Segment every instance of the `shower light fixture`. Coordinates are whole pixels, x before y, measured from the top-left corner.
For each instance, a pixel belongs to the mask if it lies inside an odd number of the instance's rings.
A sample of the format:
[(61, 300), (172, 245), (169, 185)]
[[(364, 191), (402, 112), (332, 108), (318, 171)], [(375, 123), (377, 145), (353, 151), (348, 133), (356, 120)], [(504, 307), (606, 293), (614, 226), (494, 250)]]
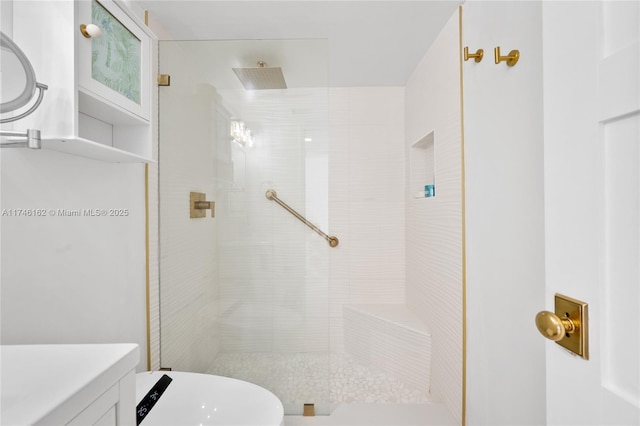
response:
[(253, 146), (254, 138), (251, 130), (246, 126), (244, 122), (238, 119), (232, 119), (230, 123), (230, 134), (233, 140), (240, 145), (244, 147), (249, 147)]

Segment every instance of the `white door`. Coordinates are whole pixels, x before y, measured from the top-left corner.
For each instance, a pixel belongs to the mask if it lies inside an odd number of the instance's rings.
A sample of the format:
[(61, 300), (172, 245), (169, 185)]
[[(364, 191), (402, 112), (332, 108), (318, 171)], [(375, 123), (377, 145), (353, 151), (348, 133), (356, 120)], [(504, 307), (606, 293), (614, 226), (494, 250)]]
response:
[(543, 2), (543, 38), (545, 213), (546, 305), (540, 309), (553, 310), (553, 294), (560, 293), (589, 303), (589, 361), (573, 356), (555, 343), (549, 341), (546, 348), (547, 424), (571, 425), (640, 424), (640, 102), (640, 1)]

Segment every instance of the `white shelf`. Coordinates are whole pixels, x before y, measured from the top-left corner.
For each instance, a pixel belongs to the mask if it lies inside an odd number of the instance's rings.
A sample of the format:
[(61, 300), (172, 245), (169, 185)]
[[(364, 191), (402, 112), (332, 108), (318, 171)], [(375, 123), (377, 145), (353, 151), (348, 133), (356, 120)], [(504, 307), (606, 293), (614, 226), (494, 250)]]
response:
[(82, 157), (94, 159), (105, 162), (124, 163), (155, 163), (155, 160), (113, 147), (81, 138), (58, 138), (54, 139), (42, 139), (42, 148), (62, 152)]

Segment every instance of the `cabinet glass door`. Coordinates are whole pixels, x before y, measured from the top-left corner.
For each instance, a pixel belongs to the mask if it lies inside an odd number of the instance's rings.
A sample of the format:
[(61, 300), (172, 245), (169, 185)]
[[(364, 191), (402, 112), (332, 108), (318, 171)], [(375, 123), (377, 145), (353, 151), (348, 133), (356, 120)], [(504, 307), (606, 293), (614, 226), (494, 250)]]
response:
[(102, 29), (102, 38), (92, 38), (91, 75), (93, 79), (116, 91), (137, 104), (141, 105), (141, 72), (140, 68), (141, 58), (141, 41), (97, 1), (92, 0), (92, 21)]
[(101, 35), (88, 38), (79, 32), (77, 33), (79, 85), (81, 109), (88, 110), (89, 115), (110, 122), (113, 108), (129, 116), (118, 120), (124, 122), (129, 122), (131, 118), (148, 121), (150, 116), (150, 106), (149, 99), (151, 79), (151, 39), (144, 26), (137, 18), (111, 0), (77, 1), (79, 25), (95, 25), (100, 29)]

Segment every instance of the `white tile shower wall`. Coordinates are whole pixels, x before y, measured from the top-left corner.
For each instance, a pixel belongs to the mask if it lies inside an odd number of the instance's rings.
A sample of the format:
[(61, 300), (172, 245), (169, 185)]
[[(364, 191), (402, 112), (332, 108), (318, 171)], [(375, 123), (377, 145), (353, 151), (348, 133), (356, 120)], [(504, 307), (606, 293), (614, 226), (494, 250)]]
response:
[(406, 187), (407, 303), (427, 325), (433, 336), (431, 390), (434, 398), (442, 400), (456, 417), (461, 421), (462, 381), (462, 204), (461, 123), (459, 37), (458, 13), (457, 11), (444, 28), (410, 78), (406, 87), (405, 124), (407, 167), (410, 163), (411, 145), (433, 131), (435, 138), (435, 174), (436, 198), (414, 199), (408, 181)]
[[(171, 86), (162, 88), (160, 92), (160, 117), (168, 117), (180, 126), (163, 125), (159, 150), (161, 171), (160, 182), (161, 195), (160, 226), (161, 319), (161, 366), (186, 371), (205, 372), (218, 350), (217, 256), (217, 220), (207, 210), (207, 217), (195, 219), (189, 218), (189, 193), (192, 191), (206, 193), (209, 201), (215, 196), (216, 116), (216, 91), (212, 86), (204, 84), (197, 78), (172, 79)], [(161, 41), (162, 72), (175, 75), (190, 76), (188, 61), (183, 60), (183, 51), (178, 45)]]
[[(327, 300), (327, 258), (329, 247), (323, 239), (306, 227), (285, 210), (265, 197), (267, 189), (276, 189), (279, 198), (321, 228), (326, 228), (326, 188), (322, 189), (322, 183), (326, 178), (326, 148), (324, 148), (324, 167), (322, 157), (323, 149), (314, 149), (324, 141), (314, 135), (313, 142), (304, 143), (298, 122), (291, 122), (291, 110), (297, 108), (289, 101), (308, 103), (307, 108), (316, 111), (326, 109), (326, 89), (290, 89), (285, 92), (253, 93), (250, 101), (240, 100), (249, 104), (243, 116), (255, 123), (269, 121), (256, 132), (256, 145), (243, 151), (245, 160), (243, 184), (222, 185), (220, 189), (221, 198), (220, 223), (220, 298), (223, 309), (221, 320), (221, 344), (224, 351), (260, 351), (293, 352), (328, 351)], [(237, 94), (224, 92), (226, 102), (236, 101)], [(317, 117), (326, 122), (326, 114)]]
[[(158, 163), (148, 163), (147, 167), (148, 221), (148, 266), (148, 307), (148, 325), (149, 363), (148, 368), (155, 370), (160, 369), (160, 301), (159, 297), (160, 269), (159, 258), (160, 254), (159, 237), (159, 168)], [(158, 138), (159, 126), (152, 126), (152, 158), (157, 161), (159, 152)], [(158, 117), (158, 87), (152, 93), (152, 117)], [(158, 41), (153, 44), (153, 60), (152, 69), (158, 69)]]
[(404, 148), (404, 87), (362, 87), (358, 88), (330, 88), (329, 112), (329, 230), (340, 239), (340, 245), (329, 252), (329, 302), (331, 349), (333, 353), (344, 351), (343, 305), (369, 303), (405, 303), (404, 181), (405, 177)]
[[(159, 211), (158, 196), (159, 180), (158, 165), (157, 164), (148, 164), (148, 245), (148, 305), (149, 337), (148, 335), (149, 351), (149, 367), (152, 371), (160, 368), (160, 319), (159, 278), (160, 269), (159, 258), (160, 254), (159, 239)], [(154, 158), (157, 158), (157, 147), (154, 147)]]

